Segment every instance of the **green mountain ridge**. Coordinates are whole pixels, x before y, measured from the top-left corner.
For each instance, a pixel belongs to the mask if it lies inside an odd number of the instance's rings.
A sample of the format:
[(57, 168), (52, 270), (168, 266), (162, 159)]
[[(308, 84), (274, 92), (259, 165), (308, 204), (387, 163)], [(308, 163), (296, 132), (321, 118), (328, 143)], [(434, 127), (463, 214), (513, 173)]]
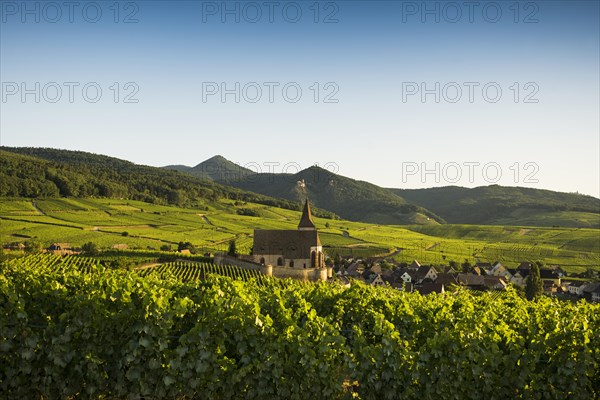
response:
[(306, 193), (317, 206), (330, 210), (346, 219), (385, 224), (420, 224), (451, 223), (581, 227), (600, 228), (600, 199), (584, 195), (521, 187), (507, 187), (496, 185), (484, 186), (471, 189), (455, 186), (425, 189), (409, 189), (383, 188), (370, 183), (337, 175), (318, 167), (311, 167), (296, 174), (257, 174), (230, 161), (221, 156), (215, 156), (193, 167), (185, 167), (184, 172), (246, 190), (271, 196), (293, 200), (300, 198), (302, 194), (298, 192), (298, 181), (304, 180)]
[(427, 189), (390, 189), (335, 174), (327, 170), (314, 166), (294, 174), (255, 173), (232, 162), (221, 156), (215, 156), (193, 167), (181, 165), (161, 168), (139, 165), (112, 157), (77, 151), (60, 150), (48, 148), (18, 148), (0, 147), (0, 197), (97, 197), (134, 199), (157, 204), (169, 204), (187, 207), (196, 207), (205, 199), (212, 200), (224, 198), (276, 206), (297, 211), (302, 201), (308, 196), (314, 205), (315, 215), (333, 219), (338, 215), (344, 219), (379, 224), (435, 225), (443, 223), (536, 226), (551, 226), (600, 228), (600, 199), (583, 195), (520, 187), (485, 186), (471, 189), (453, 186)]
[[(444, 223), (443, 219), (422, 207), (410, 204), (402, 198), (388, 190), (364, 181), (360, 181), (334, 174), (327, 170), (314, 166), (294, 174), (257, 173), (232, 162), (222, 156), (217, 155), (200, 163), (194, 167), (171, 166), (163, 167), (188, 173), (200, 178), (213, 180), (219, 183), (270, 196), (295, 201), (302, 201), (307, 195), (316, 206), (329, 210), (346, 219), (381, 224), (431, 224)], [(300, 187), (300, 182), (304, 182), (304, 188)]]
[(425, 208), (411, 204), (388, 190), (364, 181), (360, 181), (338, 175), (319, 167), (313, 166), (294, 174), (275, 174), (267, 173), (249, 175), (245, 178), (227, 183), (233, 186), (250, 191), (290, 200), (299, 200), (308, 196), (316, 206), (329, 210), (346, 219), (381, 224), (430, 224), (442, 223), (445, 221)]
[[(215, 200), (222, 198), (265, 204), (298, 211), (301, 204), (281, 199), (277, 199), (260, 194), (252, 193), (209, 180), (203, 180), (188, 174), (155, 167), (139, 165), (112, 157), (77, 151), (60, 150), (48, 148), (18, 148), (0, 147), (0, 197), (23, 197), (30, 198), (73, 197), (78, 198), (91, 197), (124, 198), (158, 204), (167, 204), (185, 207), (197, 206), (204, 200)], [(332, 218), (337, 217), (330, 212), (316, 208), (315, 214), (323, 217)]]

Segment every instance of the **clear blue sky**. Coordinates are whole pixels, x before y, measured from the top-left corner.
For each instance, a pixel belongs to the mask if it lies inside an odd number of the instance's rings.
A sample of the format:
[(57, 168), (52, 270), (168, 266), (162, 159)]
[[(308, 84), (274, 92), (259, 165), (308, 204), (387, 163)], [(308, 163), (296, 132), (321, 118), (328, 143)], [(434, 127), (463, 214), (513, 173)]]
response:
[(279, 162), (278, 171), (288, 162), (303, 167), (334, 162), (338, 173), (389, 187), (474, 186), (495, 183), (586, 193), (600, 198), (599, 1), (481, 1), (471, 9), (462, 2), (350, 1), (167, 2), (153, 1), (120, 2), (116, 8), (113, 1), (81, 2), (71, 9), (62, 2), (2, 2), (0, 32), (1, 116), (1, 144), (8, 146), (39, 146), (91, 151), (154, 166), (173, 164), (194, 165), (218, 153), (240, 164)]

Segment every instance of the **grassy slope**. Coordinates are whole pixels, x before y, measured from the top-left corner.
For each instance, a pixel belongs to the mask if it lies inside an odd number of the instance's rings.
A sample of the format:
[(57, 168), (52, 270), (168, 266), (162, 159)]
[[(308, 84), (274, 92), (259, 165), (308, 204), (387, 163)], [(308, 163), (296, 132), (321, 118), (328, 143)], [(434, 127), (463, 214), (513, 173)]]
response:
[[(30, 238), (48, 245), (53, 242), (67, 242), (77, 246), (91, 240), (103, 247), (124, 243), (132, 247), (157, 249), (164, 244), (176, 245), (179, 241), (188, 241), (205, 250), (225, 250), (230, 239), (235, 238), (241, 251), (248, 251), (252, 244), (253, 229), (295, 229), (300, 216), (299, 212), (251, 203), (235, 206), (232, 201), (224, 200), (208, 203), (208, 209), (187, 209), (128, 200), (102, 199), (58, 199), (38, 200), (35, 208), (31, 200), (15, 199), (0, 199), (0, 242), (24, 241)], [(450, 260), (490, 261), (501, 260), (510, 266), (524, 260), (543, 259), (548, 263), (565, 265), (570, 271), (581, 271), (587, 267), (600, 268), (600, 231), (595, 229), (540, 228), (460, 225), (402, 226), (377, 225), (339, 220), (315, 218), (324, 246), (330, 246), (329, 253), (352, 254), (359, 256), (379, 254), (401, 249), (395, 256), (395, 260), (409, 262), (416, 258), (423, 262), (446, 263)], [(260, 217), (238, 216), (236, 211), (239, 207), (255, 209)]]

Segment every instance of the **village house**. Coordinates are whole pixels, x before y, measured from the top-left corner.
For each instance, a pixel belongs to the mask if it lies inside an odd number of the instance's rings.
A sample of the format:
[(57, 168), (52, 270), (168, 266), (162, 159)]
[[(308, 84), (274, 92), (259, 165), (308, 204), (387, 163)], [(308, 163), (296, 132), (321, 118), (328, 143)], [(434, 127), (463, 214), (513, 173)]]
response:
[(600, 292), (600, 282), (588, 282), (584, 287), (582, 291), (582, 294), (585, 299), (590, 302), (594, 302), (594, 298), (596, 301), (600, 300), (599, 298), (598, 300), (598, 295)]
[(484, 279), (484, 284), (487, 289), (492, 290), (506, 290), (507, 286), (507, 282), (505, 281), (503, 277), (497, 276), (485, 276)]
[(420, 266), (414, 275), (411, 275), (412, 279), (416, 284), (420, 284), (423, 283), (427, 278), (431, 281), (435, 281), (435, 278), (436, 280), (438, 274), (436, 270), (431, 266)]
[(504, 277), (506, 282), (510, 282), (512, 278), (512, 275), (508, 269), (503, 265), (499, 262), (495, 262), (492, 266), (490, 270), (488, 271), (488, 275), (495, 276)]
[(370, 281), (369, 284), (372, 286), (385, 286), (386, 284), (381, 275), (380, 274), (376, 274)]
[(549, 269), (543, 268), (545, 269), (540, 269), (540, 277), (542, 280), (552, 282), (552, 284), (558, 287), (561, 283), (561, 277), (556, 271)]
[(517, 269), (513, 270), (508, 271), (512, 274), (511, 283), (518, 286), (523, 287), (525, 286), (527, 277), (529, 274), (529, 270), (523, 269)]
[(356, 278), (362, 278), (362, 274), (364, 273), (364, 266), (358, 261), (356, 261), (352, 263), (346, 268), (346, 274), (351, 277)]
[(370, 282), (377, 274), (374, 272), (369, 268), (365, 269), (362, 275), (362, 279), (365, 281), (366, 281)]
[(498, 261), (497, 261), (492, 264), (491, 263), (491, 267), (488, 272), (488, 275), (499, 276), (499, 273), (497, 272), (501, 272), (503, 269), (507, 269)]
[(484, 276), (466, 273), (459, 273), (457, 276), (457, 281), (468, 289), (473, 290), (482, 290), (486, 289)]
[(413, 279), (408, 270), (404, 269), (406, 270), (401, 271), (399, 278), (401, 280), (405, 283), (412, 283), (412, 281)]
[(427, 295), (431, 293), (443, 293), (445, 292), (445, 288), (443, 283), (433, 282), (429, 282), (421, 286), (416, 289), (421, 295)]
[(477, 262), (475, 265), (475, 267), (479, 268), (480, 274), (484, 274), (488, 275), (491, 274), (492, 266), (492, 264), (488, 262)]
[(451, 266), (445, 266), (442, 271), (443, 273), (450, 274), (454, 274), (458, 272)]
[(591, 293), (591, 301), (595, 303), (600, 303), (600, 285), (598, 285)]
[(381, 265), (378, 263), (376, 263), (372, 265), (370, 269), (371, 272), (377, 274), (381, 274), (382, 272)]
[(445, 287), (447, 287), (451, 285), (458, 285), (457, 274), (455, 273), (439, 273), (435, 281), (436, 283), (440, 283), (445, 285)]
[(384, 279), (385, 280), (389, 280), (393, 279), (393, 270), (389, 269), (384, 269), (381, 274)]
[(557, 293), (557, 291), (558, 287), (550, 280), (544, 280), (542, 281), (543, 285), (543, 291), (544, 293), (553, 294)]
[(578, 296), (583, 296), (583, 290), (587, 282), (575, 281), (568, 284), (567, 288), (568, 292), (573, 295)]

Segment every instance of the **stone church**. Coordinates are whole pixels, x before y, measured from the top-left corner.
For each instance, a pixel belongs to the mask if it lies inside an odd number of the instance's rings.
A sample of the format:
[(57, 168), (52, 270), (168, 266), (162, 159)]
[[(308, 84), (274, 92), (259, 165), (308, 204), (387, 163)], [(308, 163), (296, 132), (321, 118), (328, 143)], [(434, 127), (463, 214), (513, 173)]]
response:
[(253, 258), (255, 262), (265, 265), (296, 268), (321, 268), (325, 266), (325, 262), (322, 247), (317, 230), (313, 221), (308, 200), (306, 200), (301, 218), (297, 230), (254, 230)]

